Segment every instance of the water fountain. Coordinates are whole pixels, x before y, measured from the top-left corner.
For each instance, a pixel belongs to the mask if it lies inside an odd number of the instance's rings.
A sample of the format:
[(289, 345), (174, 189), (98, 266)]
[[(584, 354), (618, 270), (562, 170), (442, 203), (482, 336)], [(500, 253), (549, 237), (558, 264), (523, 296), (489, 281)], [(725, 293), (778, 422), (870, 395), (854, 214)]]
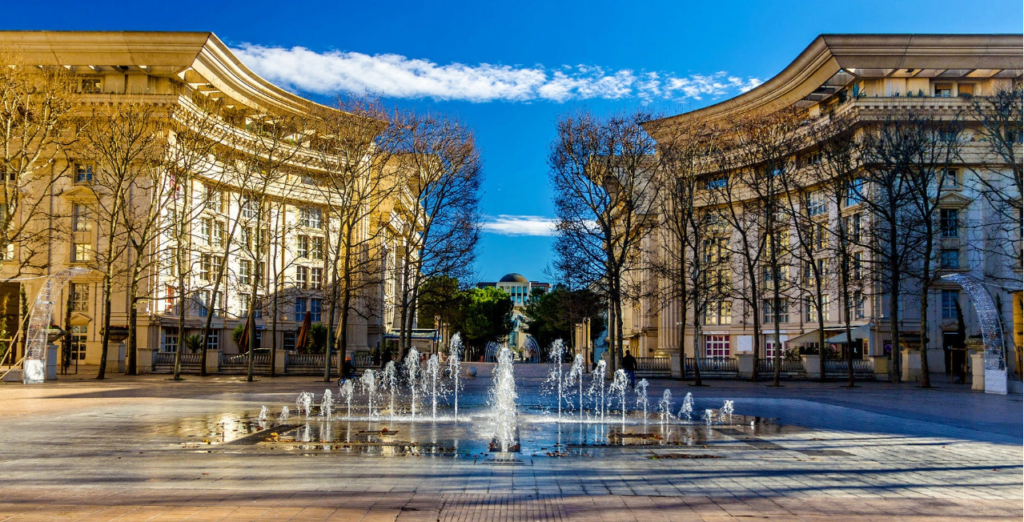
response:
[(588, 393), (592, 396), (596, 395), (600, 398), (597, 404), (600, 417), (600, 422), (604, 423), (606, 406), (605, 391), (605, 383), (607, 366), (605, 360), (599, 360), (592, 374), (591, 384)]
[(554, 365), (545, 384), (555, 387), (556, 391), (558, 418), (558, 422), (561, 422), (562, 416), (563, 380), (562, 361), (564, 349), (564, 344), (562, 340), (558, 339), (553, 342), (549, 351), (549, 355)]
[(636, 385), (636, 403), (637, 409), (642, 411), (642, 421), (645, 425), (647, 424), (648, 410), (648, 400), (647, 391), (649, 384), (646, 379), (641, 379)]
[(300, 393), (296, 400), (296, 415), (304, 415), (308, 419), (310, 415), (314, 397), (311, 392), (300, 392)]
[(385, 366), (381, 382), (382, 385), (387, 388), (390, 396), (389, 408), (391, 418), (394, 419), (396, 411), (395, 408), (395, 396), (398, 383), (397, 379), (395, 361), (389, 361)]
[(626, 409), (625, 392), (629, 385), (628, 378), (624, 370), (618, 368), (613, 375), (613, 380), (609, 388), (609, 393), (618, 393), (621, 410), (622, 420), (622, 424), (625, 425), (626, 415), (627, 407)]
[(694, 409), (694, 402), (693, 398), (692, 393), (688, 392), (684, 398), (683, 403), (678, 415), (678, 418), (682, 419), (685, 418), (687, 422), (692, 420), (692, 416)]
[(376, 417), (375, 400), (377, 389), (377, 381), (376, 372), (372, 369), (366, 369), (360, 379), (361, 390), (367, 395), (368, 410), (367, 414), (371, 420)]
[(566, 379), (566, 386), (578, 385), (578, 397), (579, 419), (582, 424), (583, 420), (583, 385), (584, 363), (584, 358), (582, 354), (576, 354), (572, 365)]
[(503, 348), (498, 355), (498, 363), (494, 370), (493, 383), (490, 393), (490, 405), (493, 411), (492, 444), (504, 454), (516, 448), (517, 412), (516, 401), (517, 397), (513, 366), (512, 353), (508, 348)]
[(354, 392), (354, 380), (349, 379), (342, 384), (340, 388), (340, 395), (345, 399), (347, 406), (347, 417), (351, 420), (352, 414), (352, 399)]
[(260, 412), (257, 417), (257, 422), (262, 426), (267, 422), (268, 416), (268, 410), (265, 405), (261, 407)]
[(720, 423), (725, 423), (727, 420), (730, 425), (731, 424), (734, 411), (734, 404), (732, 400), (726, 400), (720, 412), (719, 419)]
[(706, 409), (703, 416), (703, 420), (707, 426), (711, 426), (715, 419), (714, 409)]
[(460, 361), (462, 354), (462, 348), (461, 335), (456, 333), (451, 340), (448, 362), (448, 373), (452, 381), (451, 385), (454, 398), (454, 418), (457, 423), (458, 420), (458, 394), (461, 386), (460, 377), (461, 366)]
[(432, 413), (431, 420), (436, 422), (438, 390), (438, 382), (440, 371), (438, 358), (436, 354), (432, 354), (427, 362), (426, 370), (426, 374), (430, 381), (430, 386)]
[(417, 395), (417, 390), (416, 385), (417, 375), (420, 371), (420, 355), (417, 349), (411, 347), (405, 359), (404, 364), (410, 388), (410, 405), (412, 418), (415, 418), (416, 413)]
[(658, 404), (660, 413), (660, 419), (662, 425), (666, 424), (672, 417), (672, 394), (669, 389), (665, 389), (661, 399)]
[(289, 410), (288, 406), (283, 406), (282, 410), (278, 418), (278, 422), (281, 423), (287, 422), (289, 418)]
[(329, 420), (331, 419), (333, 406), (334, 403), (331, 390), (328, 389), (324, 391), (321, 403), (320, 409), (320, 413), (319, 417), (322, 419)]

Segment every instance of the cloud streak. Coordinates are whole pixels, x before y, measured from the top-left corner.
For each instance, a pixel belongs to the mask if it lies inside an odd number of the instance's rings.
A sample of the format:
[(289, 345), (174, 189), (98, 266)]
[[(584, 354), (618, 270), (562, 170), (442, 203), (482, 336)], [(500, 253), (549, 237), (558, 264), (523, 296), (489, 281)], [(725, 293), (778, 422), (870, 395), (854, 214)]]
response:
[(481, 228), (484, 232), (508, 236), (553, 236), (557, 233), (556, 229), (557, 219), (540, 216), (510, 215), (500, 215), (496, 217), (487, 217), (481, 224)]
[(320, 53), (301, 47), (286, 48), (244, 44), (234, 51), (242, 61), (263, 77), (277, 84), (301, 91), (322, 94), (350, 93), (363, 94), (367, 93), (396, 98), (424, 98), (478, 102), (506, 101), (511, 102), (549, 101), (558, 103), (575, 100), (600, 99), (610, 100), (636, 98), (646, 102), (657, 100), (701, 100), (745, 92), (762, 83), (758, 78), (743, 78), (723, 72), (682, 76), (660, 72), (635, 71), (628, 69), (612, 70), (590, 65), (564, 65), (557, 67), (482, 64), (470, 65), (458, 63), (442, 64), (395, 54), (368, 55), (363, 53), (335, 51)]

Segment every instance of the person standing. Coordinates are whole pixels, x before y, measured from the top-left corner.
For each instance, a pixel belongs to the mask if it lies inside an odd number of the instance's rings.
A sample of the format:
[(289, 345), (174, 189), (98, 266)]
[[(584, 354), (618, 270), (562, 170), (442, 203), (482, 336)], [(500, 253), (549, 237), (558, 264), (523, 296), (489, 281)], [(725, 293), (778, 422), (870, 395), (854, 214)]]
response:
[(622, 367), (627, 374), (630, 380), (631, 388), (635, 389), (636, 360), (631, 354), (628, 349), (622, 359)]

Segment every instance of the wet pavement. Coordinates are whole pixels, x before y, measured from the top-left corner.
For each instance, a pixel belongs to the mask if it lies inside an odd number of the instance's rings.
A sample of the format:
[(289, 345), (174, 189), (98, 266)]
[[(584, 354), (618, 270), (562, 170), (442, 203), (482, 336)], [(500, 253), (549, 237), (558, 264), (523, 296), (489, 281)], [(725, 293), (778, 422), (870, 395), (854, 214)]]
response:
[[(631, 413), (624, 424), (614, 402), (603, 423), (590, 400), (584, 399), (583, 422), (559, 423), (555, 398), (541, 393), (547, 369), (540, 365), (517, 366), (520, 449), (510, 459), (497, 458), (491, 450), (486, 402), (489, 366), (477, 365), (481, 373), (460, 392), (460, 420), (454, 423), (446, 398), (440, 401), (439, 422), (430, 422), (429, 399), (421, 399), (417, 422), (408, 422), (408, 405), (400, 399), (395, 421), (387, 408), (368, 413), (358, 393), (351, 414), (338, 403), (330, 420), (296, 415), (278, 420), (282, 406), (293, 408), (299, 391), (310, 391), (320, 400), (326, 384), (309, 377), (263, 378), (252, 384), (230, 377), (191, 377), (176, 383), (164, 376), (118, 377), (104, 382), (73, 377), (38, 386), (0, 385), (0, 520), (217, 520), (222, 519), (337, 520), (728, 520), (755, 516), (782, 520), (923, 519), (1020, 520), (1022, 507), (1021, 396), (990, 396), (949, 387), (934, 391), (872, 382), (850, 391), (833, 383), (790, 383), (779, 389), (759, 384), (713, 381), (704, 389), (669, 380), (652, 380), (648, 391), (651, 413), (647, 422)], [(661, 421), (655, 407), (665, 388), (672, 390), (676, 412), (687, 391), (696, 397), (693, 422)], [(725, 400), (734, 400), (735, 415), (709, 426), (699, 420), (705, 408), (719, 412)], [(563, 421), (580, 420), (577, 396), (563, 403)], [(263, 423), (257, 418), (262, 405), (271, 413)]]

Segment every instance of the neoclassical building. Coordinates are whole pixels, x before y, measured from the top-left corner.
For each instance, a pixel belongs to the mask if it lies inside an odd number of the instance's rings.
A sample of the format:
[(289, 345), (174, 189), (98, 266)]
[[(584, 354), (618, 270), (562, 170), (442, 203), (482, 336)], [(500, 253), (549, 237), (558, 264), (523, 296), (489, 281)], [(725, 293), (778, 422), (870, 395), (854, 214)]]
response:
[[(963, 150), (945, 174), (947, 181), (939, 197), (941, 238), (937, 240), (941, 274), (964, 274), (987, 282), (987, 289), (997, 303), (1008, 344), (1006, 359), (1011, 372), (1019, 373), (1021, 285), (1021, 265), (1001, 252), (1021, 252), (1021, 229), (998, 222), (1006, 218), (992, 206), (979, 179), (1012, 179), (1014, 166), (986, 154), (977, 119), (970, 115), (971, 97), (985, 97), (1020, 88), (1022, 77), (1022, 35), (820, 35), (779, 74), (744, 94), (709, 107), (651, 122), (646, 128), (656, 140), (674, 139), (665, 129), (697, 122), (736, 122), (754, 113), (790, 109), (797, 110), (808, 129), (832, 117), (848, 118), (856, 126), (868, 126), (902, 110), (939, 118), (964, 117)], [(677, 356), (682, 335), (688, 357), (692, 357), (694, 328), (679, 325), (681, 303), (652, 291), (652, 297), (623, 303), (625, 348), (645, 357)], [(702, 331), (696, 343), (702, 357), (727, 360), (756, 351), (762, 358), (771, 353), (774, 337), (773, 316), (762, 307), (760, 346), (753, 346), (752, 311), (738, 299), (723, 299), (708, 306), (702, 319)], [(968, 337), (980, 333), (976, 310), (960, 285), (940, 278), (929, 286), (928, 357), (931, 372), (948, 371), (947, 342), (958, 328), (958, 309), (962, 311)], [(884, 360), (891, 349), (893, 321), (888, 315), (888, 297), (873, 280), (860, 284), (852, 309), (856, 358)], [(791, 267), (792, 283), (779, 308), (783, 347), (818, 341), (817, 313), (798, 287), (805, 284), (802, 267)], [(808, 212), (825, 223), (870, 227), (865, 205), (852, 198), (839, 205), (827, 204), (815, 187), (806, 185)], [(920, 289), (908, 281), (902, 296), (901, 315), (896, 319), (904, 344), (915, 346), (920, 328)], [(840, 300), (832, 289), (822, 302), (827, 338), (833, 339), (843, 331)], [(789, 158), (798, 169), (806, 169), (821, 158), (811, 139)], [(707, 256), (738, 248), (736, 231), (723, 226)], [(663, 229), (648, 236), (644, 264), (671, 238)], [(666, 284), (651, 270), (632, 271), (629, 277), (652, 289)], [(993, 181), (1014, 198), (1019, 212), (1021, 195), (1016, 186)], [(742, 284), (735, 254), (728, 269), (734, 286)], [(1021, 150), (1018, 121), (1013, 146), (1019, 166)], [(863, 165), (856, 164), (849, 175), (855, 177)]]
[[(275, 163), (245, 167), (255, 148), (269, 140), (266, 126), (291, 118), (297, 121), (315, 114), (329, 118), (355, 117), (296, 96), (256, 76), (211, 32), (102, 32), (0, 31), (0, 49), (41, 70), (60, 67), (72, 75), (73, 102), (80, 117), (111, 113), (124, 103), (147, 107), (167, 118), (178, 118), (178, 125), (155, 126), (161, 138), (182, 148), (187, 137), (173, 130), (188, 128), (181, 121), (194, 122), (191, 139), (216, 142), (203, 153), (205, 161), (191, 163), (189, 175), (171, 175), (163, 186), (137, 186), (131, 199), (162, 202), (153, 226), (161, 231), (147, 248), (138, 302), (139, 351), (150, 354), (173, 352), (181, 336), (198, 335), (211, 314), (213, 331), (205, 341), (208, 348), (224, 354), (238, 353), (231, 332), (254, 313), (258, 348), (269, 348), (273, 333), (278, 350), (294, 349), (298, 330), (308, 311), (313, 323), (329, 323), (326, 289), (332, 269), (327, 260), (340, 226), (331, 206), (342, 204), (324, 191), (323, 155), (313, 152), (315, 140), (335, 139), (311, 125), (273, 142)], [(48, 167), (54, 177), (39, 208), (45, 209), (46, 229), (33, 238), (42, 248), (28, 249), (14, 244), (5, 258), (1, 276), (13, 280), (4, 289), (9, 298), (8, 317), (16, 316), (18, 293), (31, 302), (45, 277), (69, 267), (100, 269), (108, 252), (109, 227), (102, 225), (105, 192), (92, 189), (105, 166), (84, 149), (68, 146)], [(406, 218), (411, 203), (400, 190), (359, 218), (355, 234), (368, 239), (358, 257), (363, 274), (348, 321), (349, 352), (373, 349), (397, 326), (395, 297), (402, 271), (402, 239), (412, 227)], [(102, 273), (95, 271), (76, 276), (64, 290), (54, 310), (52, 323), (63, 327), (68, 316), (72, 335), (70, 358), (83, 364), (99, 364), (103, 315)], [(128, 291), (125, 276), (134, 259), (130, 249), (116, 254), (110, 324), (127, 325)], [(148, 197), (150, 190), (180, 191), (194, 195), (189, 199)], [(256, 180), (266, 185), (259, 203), (242, 195)], [(172, 224), (183, 212), (192, 216), (182, 234), (174, 233)], [(213, 295), (214, 281), (221, 267), (226, 267), (220, 289)], [(110, 368), (118, 362), (117, 343), (111, 343)], [(208, 101), (215, 101), (222, 112), (207, 114)], [(266, 249), (264, 257), (251, 255), (254, 243)], [(183, 262), (187, 276), (183, 289), (177, 269)], [(267, 182), (267, 169), (278, 169), (282, 174)], [(179, 330), (179, 312), (185, 308), (185, 331)], [(355, 161), (373, 162), (371, 150)], [(246, 177), (244, 171), (266, 175)], [(250, 310), (255, 292), (257, 308)], [(150, 371), (142, 362), (139, 371)]]
[(504, 291), (509, 297), (513, 304), (513, 328), (508, 337), (508, 346), (515, 350), (521, 350), (527, 338), (528, 319), (525, 314), (526, 307), (530, 304), (534, 289), (546, 294), (550, 289), (550, 284), (545, 282), (531, 281), (521, 274), (515, 273), (510, 273), (500, 278), (498, 282), (481, 282), (477, 284), (477, 288), (496, 287)]

